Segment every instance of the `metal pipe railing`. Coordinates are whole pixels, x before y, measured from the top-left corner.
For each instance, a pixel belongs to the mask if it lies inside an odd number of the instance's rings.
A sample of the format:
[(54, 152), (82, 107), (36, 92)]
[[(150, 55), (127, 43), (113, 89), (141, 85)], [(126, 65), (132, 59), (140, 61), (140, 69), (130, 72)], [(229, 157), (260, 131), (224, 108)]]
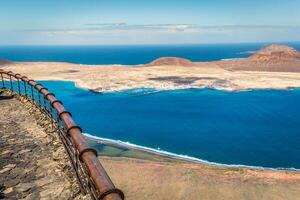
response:
[[(89, 147), (82, 133), (82, 130), (74, 121), (70, 112), (65, 109), (61, 101), (56, 98), (54, 94), (48, 91), (49, 90), (33, 80), (29, 79), (25, 76), (8, 71), (0, 70), (2, 89), (9, 91), (13, 94), (23, 97), (39, 108), (48, 118), (57, 131), (58, 135), (64, 146), (69, 158), (78, 183), (82, 193), (90, 195), (92, 199), (109, 200), (124, 200), (125, 198), (123, 192), (115, 187), (105, 170), (97, 158), (97, 151)], [(30, 91), (26, 90), (30, 88)], [(42, 102), (41, 96), (43, 100)]]

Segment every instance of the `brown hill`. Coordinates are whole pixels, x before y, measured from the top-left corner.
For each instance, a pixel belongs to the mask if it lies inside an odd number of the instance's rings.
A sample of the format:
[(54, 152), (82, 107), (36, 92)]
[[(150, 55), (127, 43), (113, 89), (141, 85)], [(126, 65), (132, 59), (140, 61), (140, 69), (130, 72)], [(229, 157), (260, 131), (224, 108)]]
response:
[(271, 61), (283, 60), (300, 59), (300, 52), (299, 52), (295, 49), (291, 47), (282, 45), (272, 45), (268, 46), (259, 51), (255, 52), (255, 54), (249, 58), (252, 60), (263, 61), (268, 61), (273, 60)]
[(280, 45), (270, 45), (258, 51), (253, 53), (253, 55), (246, 59), (239, 60), (229, 61), (218, 62), (218, 66), (225, 69), (235, 71), (235, 70), (246, 71), (254, 71), (277, 72), (295, 72), (300, 73), (300, 52), (293, 48), (288, 46)]
[(172, 57), (164, 57), (157, 59), (150, 63), (145, 66), (190, 66), (194, 65), (193, 62), (187, 59)]
[(2, 65), (6, 65), (11, 63), (11, 61), (4, 59), (0, 59), (0, 67)]

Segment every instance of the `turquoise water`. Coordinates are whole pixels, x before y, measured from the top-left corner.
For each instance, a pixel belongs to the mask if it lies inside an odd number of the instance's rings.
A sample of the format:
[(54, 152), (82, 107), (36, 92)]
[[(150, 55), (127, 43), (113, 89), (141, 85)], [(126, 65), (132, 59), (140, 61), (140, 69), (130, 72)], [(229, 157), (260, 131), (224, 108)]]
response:
[[(266, 43), (260, 43), (256, 44), (252, 43), (253, 44), (221, 44), (199, 45), (156, 45), (124, 46), (0, 46), (0, 58), (3, 58), (15, 61), (26, 61), (67, 62), (82, 64), (120, 64), (127, 65), (148, 63), (160, 57), (180, 57), (189, 59), (193, 61), (210, 61), (235, 58), (244, 58), (250, 55), (247, 51), (253, 51), (258, 50), (269, 44)], [(300, 50), (300, 42), (296, 43), (284, 43)]]
[(128, 142), (134, 144), (198, 158), (212, 162), (227, 164), (236, 164), (277, 168), (295, 168), (300, 169), (300, 135), (299, 131), (300, 125), (300, 89), (288, 90), (263, 90), (236, 92), (226, 92), (206, 89), (200, 90), (183, 90), (146, 94), (150, 91), (127, 91), (123, 93), (98, 94), (77, 88), (71, 82), (41, 81), (48, 89), (55, 92), (57, 97), (63, 101), (66, 108), (70, 110), (78, 124), (82, 125), (84, 132), (95, 136)]

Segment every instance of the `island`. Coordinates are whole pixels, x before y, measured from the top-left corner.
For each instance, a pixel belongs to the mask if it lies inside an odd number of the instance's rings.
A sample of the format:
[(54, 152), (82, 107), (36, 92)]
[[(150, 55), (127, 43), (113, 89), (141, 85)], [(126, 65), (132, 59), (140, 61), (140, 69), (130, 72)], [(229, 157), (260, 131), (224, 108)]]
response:
[(181, 58), (160, 58), (148, 64), (135, 66), (84, 65), (68, 63), (50, 62), (11, 62), (4, 60), (0, 63), (0, 68), (29, 76), (37, 80), (52, 80), (71, 81), (75, 82), (77, 87), (85, 88), (95, 92), (113, 92), (131, 89), (148, 88), (154, 89), (159, 91), (168, 90), (199, 88), (210, 88), (230, 91), (234, 91), (256, 89), (287, 89), (296, 87), (300, 87), (300, 52), (288, 46), (274, 45), (266, 47), (259, 51), (252, 53), (250, 57), (243, 59), (237, 59), (208, 62), (193, 62), (189, 60)]

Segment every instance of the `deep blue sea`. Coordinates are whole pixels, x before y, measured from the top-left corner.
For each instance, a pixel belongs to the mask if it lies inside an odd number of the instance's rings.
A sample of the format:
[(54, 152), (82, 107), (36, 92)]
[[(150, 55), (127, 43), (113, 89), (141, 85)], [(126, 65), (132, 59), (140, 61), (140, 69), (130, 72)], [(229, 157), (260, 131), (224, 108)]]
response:
[(227, 92), (207, 89), (197, 90), (181, 90), (149, 94), (142, 90), (135, 90), (119, 93), (97, 94), (82, 89), (76, 88), (73, 82), (41, 81), (50, 91), (55, 91), (56, 95), (72, 113), (74, 118), (83, 128), (84, 132), (95, 136), (128, 142), (138, 145), (203, 159), (212, 162), (227, 164), (238, 164), (252, 166), (259, 166), (275, 168), (300, 168), (300, 136), (299, 132), (300, 122), (300, 89), (288, 90), (263, 90), (236, 92)]
[[(250, 55), (247, 51), (253, 51), (258, 50), (269, 44), (267, 43), (260, 43), (256, 44), (252, 43), (253, 44), (229, 44), (189, 45), (156, 45), (124, 46), (0, 46), (0, 57), (14, 61), (27, 61), (64, 62), (68, 62), (80, 64), (116, 64), (129, 65), (146, 64), (160, 57), (180, 57), (189, 59), (193, 61), (211, 61), (236, 58), (244, 58)], [(300, 42), (296, 43), (282, 43), (288, 45), (300, 50)]]
[[(295, 168), (300, 169), (300, 89), (290, 90), (262, 90), (238, 92), (226, 92), (206, 89), (200, 90), (182, 90), (150, 94), (146, 95), (144, 91), (127, 91), (122, 93), (96, 94), (76, 87), (70, 82), (61, 82), (43, 81), (42, 83), (53, 92), (64, 102), (65, 107), (71, 111), (75, 119), (85, 132), (98, 137), (119, 140), (142, 146), (219, 163), (269, 167), (274, 168)], [(268, 44), (225, 44), (221, 45), (135, 46), (20, 46), (0, 47), (0, 58), (9, 59), (15, 61), (44, 61), (67, 62), (86, 64), (120, 64), (127, 65), (148, 63), (159, 57), (172, 56), (187, 58), (193, 61), (207, 61), (236, 58), (242, 58), (250, 55), (245, 52), (259, 49)], [(288, 45), (300, 50), (300, 43), (289, 43)]]

